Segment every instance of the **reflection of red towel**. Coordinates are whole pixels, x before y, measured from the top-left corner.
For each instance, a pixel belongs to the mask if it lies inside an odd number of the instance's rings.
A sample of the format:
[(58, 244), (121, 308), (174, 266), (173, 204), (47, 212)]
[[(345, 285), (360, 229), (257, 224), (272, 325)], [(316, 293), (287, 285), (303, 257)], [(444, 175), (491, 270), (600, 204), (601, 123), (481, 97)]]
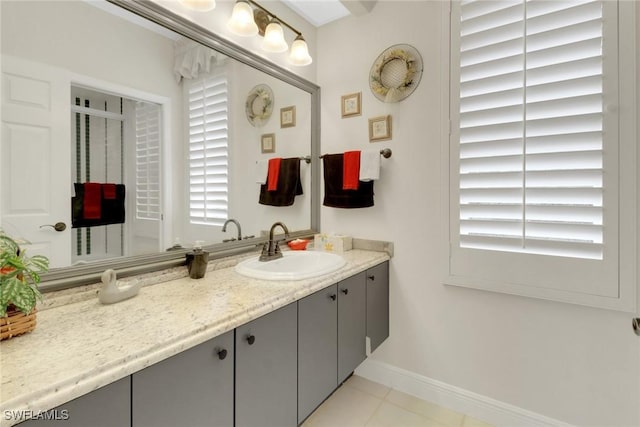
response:
[(349, 151), (344, 153), (343, 170), (343, 190), (357, 190), (359, 183), (360, 157), (360, 151)]
[(270, 158), (268, 164), (267, 191), (275, 191), (277, 190), (279, 174), (280, 170), (281, 158)]
[(85, 219), (101, 219), (101, 189), (102, 185), (99, 183), (90, 183), (88, 182), (84, 184), (83, 217)]
[(103, 198), (106, 200), (115, 200), (116, 198), (116, 184), (107, 183), (106, 184), (102, 184), (102, 190)]

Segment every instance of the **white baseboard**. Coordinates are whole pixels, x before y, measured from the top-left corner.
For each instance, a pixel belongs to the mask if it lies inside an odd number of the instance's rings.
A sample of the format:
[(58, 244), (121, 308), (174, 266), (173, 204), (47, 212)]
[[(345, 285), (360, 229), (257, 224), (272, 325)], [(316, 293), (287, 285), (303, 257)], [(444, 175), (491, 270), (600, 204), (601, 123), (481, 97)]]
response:
[(378, 361), (368, 358), (356, 369), (355, 373), (360, 376), (422, 399), (470, 416), (498, 427), (540, 427), (544, 426), (563, 427), (569, 427), (569, 424), (475, 393), (440, 381), (436, 380)]

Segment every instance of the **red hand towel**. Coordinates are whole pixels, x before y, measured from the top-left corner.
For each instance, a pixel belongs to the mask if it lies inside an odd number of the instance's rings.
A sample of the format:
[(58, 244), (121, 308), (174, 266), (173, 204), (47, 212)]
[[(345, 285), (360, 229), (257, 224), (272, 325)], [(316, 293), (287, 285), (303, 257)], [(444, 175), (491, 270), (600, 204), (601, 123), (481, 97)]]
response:
[(101, 219), (101, 196), (102, 198), (101, 189), (102, 185), (99, 183), (92, 183), (88, 182), (83, 184), (84, 188), (83, 205), (83, 219)]
[(106, 200), (115, 200), (116, 198), (116, 184), (108, 183), (104, 184), (102, 184), (102, 190), (103, 198)]
[(275, 191), (277, 190), (279, 174), (280, 170), (281, 158), (270, 158), (268, 164), (267, 189), (269, 191)]
[(359, 183), (360, 157), (360, 151), (349, 151), (344, 153), (343, 166), (343, 190), (357, 190)]

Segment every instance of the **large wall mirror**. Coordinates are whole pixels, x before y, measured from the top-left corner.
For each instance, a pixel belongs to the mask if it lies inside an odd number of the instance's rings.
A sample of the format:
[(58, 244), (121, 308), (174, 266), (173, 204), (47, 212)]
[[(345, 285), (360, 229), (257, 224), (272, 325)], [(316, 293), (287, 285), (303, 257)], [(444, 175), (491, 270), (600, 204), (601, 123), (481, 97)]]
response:
[[(42, 253), (50, 258), (52, 270), (43, 277), (43, 290), (89, 282), (107, 268), (115, 268), (126, 274), (179, 263), (194, 243), (220, 254), (252, 248), (264, 240), (264, 233), (275, 221), (283, 221), (293, 232), (308, 233), (318, 226), (318, 124), (319, 89), (311, 83), (277, 67), (148, 1), (84, 1), (1, 2), (2, 32), (2, 132), (0, 190), (0, 228), (20, 240), (30, 253)], [(286, 202), (265, 196), (269, 204), (258, 203), (265, 188), (260, 184), (265, 164), (273, 157), (299, 160), (299, 171), (292, 172), (302, 192)], [(242, 226), (240, 241), (236, 224), (222, 226), (231, 218)], [(281, 110), (288, 113), (281, 124)]]

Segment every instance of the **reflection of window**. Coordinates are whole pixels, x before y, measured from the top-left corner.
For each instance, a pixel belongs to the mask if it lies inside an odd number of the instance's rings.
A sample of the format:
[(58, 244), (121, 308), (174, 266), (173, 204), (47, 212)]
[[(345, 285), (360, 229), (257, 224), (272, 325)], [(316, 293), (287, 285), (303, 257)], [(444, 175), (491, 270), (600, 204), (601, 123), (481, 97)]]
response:
[(160, 122), (161, 118), (159, 105), (143, 102), (136, 102), (135, 107), (136, 175), (136, 218), (141, 219), (160, 219)]
[(194, 224), (216, 225), (221, 226), (227, 218), (228, 206), (228, 99), (227, 78), (223, 73), (213, 76), (207, 76), (194, 80), (183, 80), (188, 85), (189, 155), (189, 202), (190, 222)]
[(619, 177), (618, 151), (627, 125), (619, 119), (618, 85), (626, 75), (618, 64), (618, 41), (630, 36), (618, 24), (617, 7), (624, 2), (606, 1), (567, 1), (510, 0), (452, 2), (452, 45), (451, 178), (450, 201), (451, 210), (449, 283), (570, 301), (578, 293), (590, 296), (580, 300), (593, 303), (592, 295), (617, 299), (619, 290)]

